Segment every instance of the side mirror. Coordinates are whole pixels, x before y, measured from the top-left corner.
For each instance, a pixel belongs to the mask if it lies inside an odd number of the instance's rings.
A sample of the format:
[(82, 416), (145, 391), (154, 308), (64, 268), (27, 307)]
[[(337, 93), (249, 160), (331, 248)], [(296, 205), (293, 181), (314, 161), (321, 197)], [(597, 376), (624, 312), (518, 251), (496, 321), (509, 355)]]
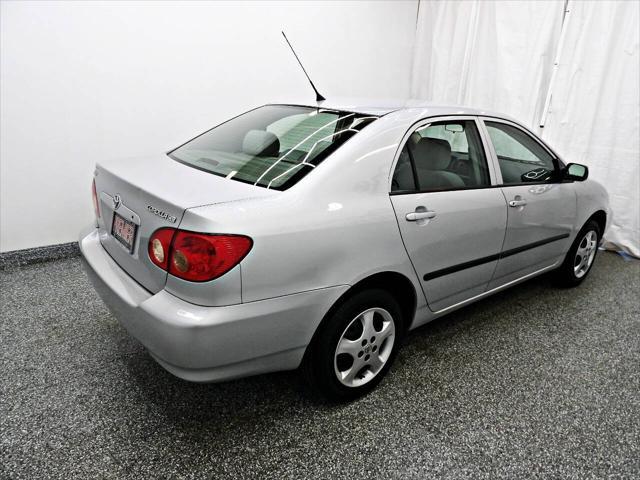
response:
[(565, 167), (563, 176), (565, 180), (583, 181), (587, 179), (589, 171), (587, 166), (579, 164), (571, 163)]

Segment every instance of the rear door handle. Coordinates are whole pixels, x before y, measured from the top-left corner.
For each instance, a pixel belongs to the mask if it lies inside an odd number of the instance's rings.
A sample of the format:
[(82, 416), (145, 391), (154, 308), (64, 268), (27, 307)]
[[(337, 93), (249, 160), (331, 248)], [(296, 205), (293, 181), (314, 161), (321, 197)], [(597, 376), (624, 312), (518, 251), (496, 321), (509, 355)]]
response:
[(526, 200), (518, 198), (509, 202), (509, 206), (512, 207), (518, 207), (527, 205), (527, 204)]
[(406, 214), (406, 220), (409, 221), (416, 221), (426, 219), (432, 219), (436, 217), (436, 212), (434, 211), (421, 211), (419, 212), (413, 212)]

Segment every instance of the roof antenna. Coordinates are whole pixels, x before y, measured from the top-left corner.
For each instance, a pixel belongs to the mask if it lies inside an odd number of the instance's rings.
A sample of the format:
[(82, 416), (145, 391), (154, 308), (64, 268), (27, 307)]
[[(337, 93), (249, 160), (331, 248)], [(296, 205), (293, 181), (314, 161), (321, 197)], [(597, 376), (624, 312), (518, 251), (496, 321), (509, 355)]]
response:
[(316, 101), (319, 102), (326, 100), (318, 91), (307, 73), (303, 65), (285, 34), (284, 31), (281, 32), (290, 48), (296, 59), (300, 65), (310, 84), (316, 94)]

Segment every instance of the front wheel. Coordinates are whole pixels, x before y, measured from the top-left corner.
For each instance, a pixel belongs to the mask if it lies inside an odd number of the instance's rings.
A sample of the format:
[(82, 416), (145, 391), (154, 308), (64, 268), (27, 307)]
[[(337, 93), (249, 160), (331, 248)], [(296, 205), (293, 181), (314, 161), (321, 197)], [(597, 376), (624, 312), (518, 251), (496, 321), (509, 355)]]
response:
[(585, 225), (579, 232), (566, 257), (562, 265), (558, 270), (556, 274), (556, 278), (559, 284), (563, 286), (570, 287), (576, 286), (584, 280), (589, 272), (594, 262), (596, 256), (601, 235), (600, 228), (597, 222), (590, 220)]
[(305, 361), (304, 368), (307, 379), (313, 388), (325, 396), (335, 400), (347, 400), (363, 395), (375, 387), (382, 379), (389, 369), (398, 350), (403, 331), (403, 321), (401, 311), (394, 297), (384, 290), (372, 289), (358, 292), (344, 302), (326, 319), (309, 348)]

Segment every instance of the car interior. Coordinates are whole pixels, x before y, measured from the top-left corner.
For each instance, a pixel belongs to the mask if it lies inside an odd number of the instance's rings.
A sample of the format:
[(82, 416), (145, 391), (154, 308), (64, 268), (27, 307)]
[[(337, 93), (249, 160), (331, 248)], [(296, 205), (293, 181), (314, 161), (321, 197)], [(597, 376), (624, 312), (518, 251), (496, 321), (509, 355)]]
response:
[[(433, 124), (417, 130), (410, 136), (401, 152), (392, 181), (392, 191), (439, 191), (484, 186), (490, 183), (484, 152), (474, 122), (462, 121), (457, 123)], [(555, 171), (552, 157), (523, 133), (511, 126), (492, 122), (487, 125), (493, 145), (496, 150), (504, 184), (537, 183), (551, 180)]]
[(326, 111), (315, 111), (304, 107), (305, 113), (277, 117), (264, 125), (227, 136), (221, 141), (207, 142), (205, 138), (190, 142), (181, 151), (191, 164), (201, 169), (232, 179), (278, 189), (283, 189), (296, 182), (345, 142), (377, 117), (346, 112)]
[(504, 184), (513, 184), (533, 182), (538, 183), (551, 180), (555, 171), (553, 158), (534, 140), (521, 130), (505, 123), (495, 122), (485, 122), (486, 127), (497, 155)]
[[(407, 190), (434, 191), (489, 185), (489, 178), (482, 148), (474, 126), (467, 126), (468, 120), (454, 123), (432, 125), (414, 132), (407, 141), (401, 152), (392, 182), (392, 190), (397, 191)], [(416, 184), (411, 163), (412, 157), (415, 164)]]

